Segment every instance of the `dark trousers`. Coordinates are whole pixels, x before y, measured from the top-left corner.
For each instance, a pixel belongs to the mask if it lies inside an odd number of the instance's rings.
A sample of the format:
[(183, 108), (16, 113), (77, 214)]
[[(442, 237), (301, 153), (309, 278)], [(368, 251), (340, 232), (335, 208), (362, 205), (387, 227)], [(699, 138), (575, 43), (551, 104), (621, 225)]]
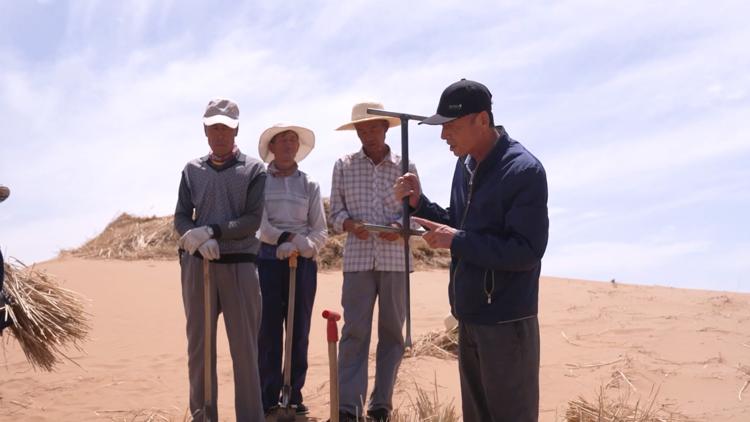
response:
[[(282, 366), (284, 328), (286, 324), (289, 292), (289, 273), (288, 260), (259, 259), (259, 274), (263, 303), (258, 355), (260, 372), (263, 406), (266, 410), (278, 404), (283, 383)], [(303, 401), (301, 391), (304, 385), (308, 366), (307, 358), (311, 317), (317, 284), (317, 263), (313, 260), (299, 257), (296, 273), (296, 286), (294, 320), (291, 360), (291, 383), (292, 389), (290, 404), (299, 404)]]
[(540, 345), (538, 319), (534, 317), (517, 321), (493, 325), (482, 325), (459, 322), (459, 367), (461, 387), (463, 419), (467, 422), (538, 422)]

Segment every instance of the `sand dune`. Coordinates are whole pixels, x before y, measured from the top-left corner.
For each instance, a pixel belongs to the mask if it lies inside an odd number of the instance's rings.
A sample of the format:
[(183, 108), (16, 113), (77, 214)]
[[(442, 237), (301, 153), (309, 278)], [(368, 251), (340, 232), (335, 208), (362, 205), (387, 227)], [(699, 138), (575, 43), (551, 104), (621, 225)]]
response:
[[(578, 281), (547, 277), (542, 280), (540, 314), (542, 337), (541, 406), (540, 421), (562, 421), (568, 401), (581, 395), (593, 400), (601, 387), (646, 398), (653, 389), (658, 389), (657, 402), (693, 420), (739, 422), (750, 421), (750, 387), (739, 400), (738, 391), (750, 377), (750, 295), (742, 294)], [(132, 421), (156, 415), (172, 420), (182, 420), (187, 404), (186, 342), (177, 263), (173, 261), (94, 261), (68, 257), (40, 264), (68, 286), (89, 298), (94, 327), (84, 355), (73, 355), (74, 363), (66, 363), (55, 373), (33, 372), (16, 345), (4, 338), (4, 364), (0, 369), (0, 420), (47, 421)], [(341, 273), (321, 273), (311, 335), (310, 366), (305, 396), (312, 413), (304, 420), (319, 421), (328, 418), (328, 369), (324, 322), (319, 313), (325, 308), (340, 310)], [(442, 401), (453, 401), (460, 410), (460, 397), (456, 361), (427, 357), (405, 359), (399, 374), (396, 403), (408, 406), (416, 384), (431, 391), (435, 382)], [(446, 293), (447, 273), (443, 271), (419, 272), (412, 275), (413, 336), (441, 328), (448, 308)], [(231, 366), (225, 333), (219, 329), (219, 411), (222, 420), (234, 420)]]

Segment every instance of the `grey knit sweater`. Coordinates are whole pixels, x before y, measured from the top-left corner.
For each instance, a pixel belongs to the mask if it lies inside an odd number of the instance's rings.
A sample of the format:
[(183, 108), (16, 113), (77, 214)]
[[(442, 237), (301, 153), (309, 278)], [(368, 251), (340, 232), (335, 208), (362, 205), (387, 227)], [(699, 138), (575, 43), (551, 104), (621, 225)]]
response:
[(229, 254), (248, 253), (256, 254), (259, 248), (259, 241), (255, 235), (261, 223), (263, 208), (263, 201), (266, 175), (263, 163), (256, 159), (240, 154), (238, 158), (218, 168), (212, 165), (206, 156), (190, 161), (183, 169), (175, 215), (175, 228), (180, 235), (195, 227), (210, 225), (214, 230), (214, 236), (218, 241), (222, 256)]

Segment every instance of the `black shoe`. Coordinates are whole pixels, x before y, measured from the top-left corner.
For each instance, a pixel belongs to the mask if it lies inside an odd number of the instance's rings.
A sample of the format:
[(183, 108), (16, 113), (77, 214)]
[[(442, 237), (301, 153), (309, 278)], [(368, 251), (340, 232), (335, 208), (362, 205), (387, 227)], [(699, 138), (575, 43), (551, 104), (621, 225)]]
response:
[(295, 411), (297, 415), (305, 415), (309, 413), (309, 409), (303, 403), (299, 403), (301, 404), (291, 405), (291, 407), (296, 410)]
[[(339, 414), (339, 422), (360, 422), (356, 416), (350, 413), (340, 411)], [(329, 418), (326, 422), (331, 422)]]
[(389, 412), (387, 409), (379, 408), (377, 409), (372, 409), (367, 411), (368, 418), (374, 422), (389, 422)]
[(275, 405), (268, 408), (264, 409), (264, 414), (265, 416), (269, 416), (270, 414), (274, 413), (278, 410), (279, 406), (277, 405)]

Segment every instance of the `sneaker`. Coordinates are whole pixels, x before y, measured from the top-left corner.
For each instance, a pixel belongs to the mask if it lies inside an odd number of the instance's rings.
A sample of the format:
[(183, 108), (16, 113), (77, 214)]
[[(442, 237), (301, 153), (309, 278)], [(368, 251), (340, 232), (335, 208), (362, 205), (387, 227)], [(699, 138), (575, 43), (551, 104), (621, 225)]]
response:
[(379, 408), (377, 409), (371, 409), (367, 411), (367, 415), (368, 419), (374, 422), (389, 422), (389, 412), (387, 409)]
[(299, 403), (301, 404), (291, 405), (291, 407), (296, 410), (295, 411), (297, 415), (305, 415), (309, 413), (309, 409), (303, 403)]

